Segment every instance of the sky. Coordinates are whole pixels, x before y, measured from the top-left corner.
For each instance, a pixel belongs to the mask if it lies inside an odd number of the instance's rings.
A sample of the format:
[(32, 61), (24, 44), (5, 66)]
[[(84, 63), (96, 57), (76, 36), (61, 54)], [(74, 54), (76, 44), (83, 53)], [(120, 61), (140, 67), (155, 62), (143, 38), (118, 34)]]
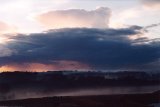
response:
[(6, 71), (23, 70), (36, 71), (59, 70), (143, 70), (147, 71), (154, 70), (158, 70), (160, 66), (160, 0), (0, 0), (0, 71)]

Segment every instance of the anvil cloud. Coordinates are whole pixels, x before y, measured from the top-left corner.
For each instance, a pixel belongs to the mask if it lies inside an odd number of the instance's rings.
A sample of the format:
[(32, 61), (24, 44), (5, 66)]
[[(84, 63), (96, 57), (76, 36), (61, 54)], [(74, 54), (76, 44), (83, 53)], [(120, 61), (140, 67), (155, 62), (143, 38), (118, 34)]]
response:
[(41, 24), (47, 28), (51, 29), (60, 28), (65, 28), (81, 27), (98, 28), (107, 28), (108, 26), (109, 21), (111, 12), (109, 8), (105, 7), (100, 7), (95, 10), (88, 11), (83, 9), (77, 9), (59, 10), (46, 12), (41, 14), (37, 16), (36, 15), (36, 20)]

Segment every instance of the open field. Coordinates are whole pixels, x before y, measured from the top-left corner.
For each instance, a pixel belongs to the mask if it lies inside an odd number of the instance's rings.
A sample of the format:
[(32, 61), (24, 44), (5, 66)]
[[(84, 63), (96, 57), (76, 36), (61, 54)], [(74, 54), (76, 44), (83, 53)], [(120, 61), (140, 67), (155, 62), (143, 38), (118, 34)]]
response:
[(153, 106), (153, 104), (158, 103), (160, 103), (160, 91), (157, 91), (153, 93), (135, 94), (128, 94), (110, 95), (103, 95), (85, 96), (66, 96), (60, 97), (62, 96), (54, 97), (34, 98), (30, 99), (15, 100), (3, 101), (0, 102), (0, 106), (5, 107), (7, 106), (12, 107), (156, 107), (158, 106)]

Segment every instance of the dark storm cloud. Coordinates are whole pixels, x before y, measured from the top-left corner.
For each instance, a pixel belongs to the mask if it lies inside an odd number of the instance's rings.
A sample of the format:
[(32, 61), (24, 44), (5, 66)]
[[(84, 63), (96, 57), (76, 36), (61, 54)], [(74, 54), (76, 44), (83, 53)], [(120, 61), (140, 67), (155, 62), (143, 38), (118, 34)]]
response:
[[(18, 36), (12, 37), (12, 41), (8, 42), (7, 47), (10, 49), (16, 51), (11, 56), (1, 57), (0, 60), (1, 65), (6, 65), (10, 63), (36, 63), (51, 64), (55, 64), (59, 61), (75, 61), (89, 65), (93, 68), (98, 69), (100, 68), (105, 69), (109, 68), (110, 69), (126, 68), (131, 69), (138, 67), (140, 68), (145, 65), (149, 66), (150, 63), (157, 62), (160, 57), (160, 47), (159, 42), (152, 42), (144, 44), (137, 43), (141, 39), (133, 40), (128, 39), (128, 36), (132, 35), (141, 34), (140, 30), (143, 28), (136, 26), (132, 26), (132, 27), (120, 29), (92, 29), (84, 28), (62, 29), (52, 30), (42, 33), (38, 33), (26, 35), (20, 34)], [(149, 41), (145, 38), (142, 38), (142, 40)]]

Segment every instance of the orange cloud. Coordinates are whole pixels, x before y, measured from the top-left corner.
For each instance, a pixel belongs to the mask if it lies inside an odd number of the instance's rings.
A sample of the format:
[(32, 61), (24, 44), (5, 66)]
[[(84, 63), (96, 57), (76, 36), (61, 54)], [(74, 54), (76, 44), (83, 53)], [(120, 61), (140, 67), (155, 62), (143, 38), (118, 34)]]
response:
[(15, 27), (4, 22), (0, 21), (0, 34), (9, 33), (15, 33), (16, 32), (16, 28)]
[[(5, 43), (8, 41), (10, 41), (9, 36), (13, 35), (11, 36), (15, 36), (17, 34), (17, 30), (18, 30), (15, 26), (7, 24), (7, 23), (0, 21), (0, 45)], [(4, 49), (1, 49), (3, 47), (0, 46), (0, 51)], [(1, 51), (0, 53), (2, 53)], [(0, 54), (0, 56), (1, 56), (1, 55)], [(11, 34), (11, 35), (10, 35), (10, 34)]]
[(69, 28), (76, 27), (81, 27), (98, 28), (104, 28), (108, 27), (108, 24), (110, 16), (110, 9), (105, 7), (100, 7), (95, 10), (89, 11), (87, 11), (83, 9), (74, 9), (64, 10), (50, 11), (39, 15), (35, 17), (38, 22), (42, 24), (42, 25), (48, 29), (60, 28), (64, 28), (69, 27)]
[(145, 8), (152, 9), (160, 9), (160, 0), (141, 0), (141, 1)]
[(89, 69), (90, 67), (88, 65), (84, 64), (74, 61), (59, 61), (54, 64), (46, 64), (34, 63), (20, 64), (22, 65), (18, 64), (15, 64), (7, 65), (0, 67), (0, 71), (35, 71), (39, 72), (53, 70), (82, 70), (82, 68)]

